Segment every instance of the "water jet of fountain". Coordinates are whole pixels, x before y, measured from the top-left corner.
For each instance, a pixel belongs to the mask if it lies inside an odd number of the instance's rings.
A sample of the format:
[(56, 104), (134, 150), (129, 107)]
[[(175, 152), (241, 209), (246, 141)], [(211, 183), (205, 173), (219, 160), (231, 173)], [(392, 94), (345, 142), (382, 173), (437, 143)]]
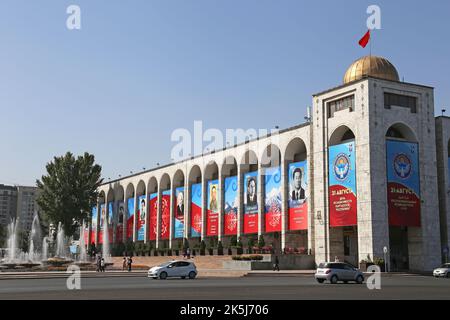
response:
[(58, 225), (57, 237), (56, 242), (57, 240), (56, 247), (56, 255), (54, 256), (61, 258), (65, 258), (67, 257), (65, 240), (65, 236), (63, 228), (61, 222), (59, 222)]
[(48, 258), (48, 237), (44, 237), (42, 243), (42, 255), (41, 259), (44, 261), (46, 261)]
[(79, 243), (80, 247), (80, 253), (79, 260), (80, 262), (84, 262), (87, 260), (86, 249), (85, 238), (85, 234), (84, 221), (81, 226), (80, 233), (80, 239)]
[(103, 239), (102, 252), (102, 256), (105, 260), (105, 262), (110, 262), (110, 252), (109, 237), (108, 222), (106, 218), (105, 219), (103, 234)]
[(16, 261), (18, 257), (17, 246), (17, 232), (18, 220), (13, 219), (9, 225), (8, 226), (8, 237), (7, 244), (8, 250), (6, 262), (14, 262)]

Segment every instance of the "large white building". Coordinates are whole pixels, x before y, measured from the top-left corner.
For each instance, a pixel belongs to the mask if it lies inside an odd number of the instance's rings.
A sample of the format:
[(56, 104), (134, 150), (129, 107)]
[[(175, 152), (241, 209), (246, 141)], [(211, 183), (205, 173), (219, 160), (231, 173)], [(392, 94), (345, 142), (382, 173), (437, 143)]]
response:
[[(157, 247), (174, 247), (180, 238), (188, 238), (192, 243), (213, 236), (227, 246), (232, 236), (242, 239), (244, 246), (251, 235), (263, 236), (266, 244), (272, 244), (277, 249), (294, 250), (314, 255), (317, 263), (338, 258), (357, 265), (360, 261), (383, 256), (386, 247), (392, 269), (430, 270), (441, 263), (445, 250), (449, 245), (450, 219), (449, 178), (450, 119), (445, 117), (434, 118), (434, 91), (430, 86), (401, 82), (394, 66), (384, 58), (371, 56), (356, 60), (345, 73), (343, 85), (313, 95), (313, 106), (309, 122), (237, 145), (176, 163), (146, 171), (103, 184), (100, 188), (100, 198), (87, 234), (89, 243), (103, 241), (101, 212), (110, 216), (109, 241), (117, 243), (129, 240), (151, 242)], [(235, 177), (237, 196), (233, 205), (237, 211), (230, 210), (225, 190), (230, 182), (229, 177)], [(267, 177), (273, 177), (274, 190), (279, 192), (280, 204), (275, 203), (266, 190), (273, 187)], [(257, 205), (251, 206), (249, 194), (256, 188)], [(177, 199), (184, 206), (182, 216), (177, 210)], [(141, 221), (138, 213), (141, 203), (145, 204)], [(213, 197), (212, 192), (217, 192), (217, 211)], [(300, 168), (301, 173), (296, 175), (295, 168)], [(125, 217), (119, 217), (119, 212), (125, 212)], [(127, 211), (131, 214), (127, 226)], [(210, 182), (217, 183), (215, 191)], [(179, 198), (180, 189), (185, 198)]]

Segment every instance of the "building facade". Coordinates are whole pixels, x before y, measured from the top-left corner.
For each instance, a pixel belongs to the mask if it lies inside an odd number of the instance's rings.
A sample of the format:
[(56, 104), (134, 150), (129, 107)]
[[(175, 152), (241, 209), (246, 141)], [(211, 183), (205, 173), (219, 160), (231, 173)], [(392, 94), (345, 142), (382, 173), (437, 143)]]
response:
[(17, 187), (0, 184), (0, 225), (5, 226), (10, 223), (11, 219), (15, 218), (17, 209)]
[(244, 246), (249, 239), (262, 238), (276, 249), (314, 255), (317, 263), (337, 259), (357, 265), (364, 260), (388, 257), (391, 270), (430, 270), (440, 264), (449, 242), (449, 181), (450, 119), (443, 117), (434, 118), (434, 89), (428, 86), (401, 82), (394, 66), (385, 58), (370, 56), (355, 61), (346, 72), (343, 85), (314, 95), (310, 120), (306, 123), (237, 145), (109, 182), (101, 185), (98, 205), (92, 210), (91, 223), (85, 226), (86, 241), (92, 243), (138, 241), (153, 242), (156, 247), (175, 248), (184, 237), (192, 243), (213, 238), (223, 243), (225, 247), (235, 238), (242, 239)]
[(32, 227), (32, 224), (34, 216), (39, 210), (37, 205), (36, 200), (38, 193), (38, 187), (22, 186), (17, 186), (17, 212), (16, 216), (21, 226), (22, 230), (30, 231)]

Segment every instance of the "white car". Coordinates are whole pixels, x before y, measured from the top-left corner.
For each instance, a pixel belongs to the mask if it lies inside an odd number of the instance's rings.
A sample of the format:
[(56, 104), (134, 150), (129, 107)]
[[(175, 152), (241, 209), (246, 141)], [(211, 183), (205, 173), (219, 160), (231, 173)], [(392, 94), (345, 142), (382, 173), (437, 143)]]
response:
[(433, 272), (433, 276), (436, 277), (443, 277), (450, 278), (450, 263), (445, 263), (447, 264), (444, 264), (438, 268), (436, 268)]
[(197, 270), (195, 264), (191, 262), (181, 260), (179, 261), (173, 261), (167, 262), (157, 266), (153, 267), (148, 270), (148, 277), (155, 279), (159, 278), (160, 279), (166, 279), (169, 277), (180, 277), (184, 280), (187, 276), (190, 279), (194, 279), (197, 275)]

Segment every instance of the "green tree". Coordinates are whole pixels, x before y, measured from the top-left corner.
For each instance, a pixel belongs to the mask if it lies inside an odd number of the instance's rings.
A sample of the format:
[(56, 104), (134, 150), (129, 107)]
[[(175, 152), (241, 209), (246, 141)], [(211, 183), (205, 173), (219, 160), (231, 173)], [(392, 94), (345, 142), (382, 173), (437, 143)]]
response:
[(0, 225), (0, 246), (1, 248), (6, 247), (7, 239), (7, 226), (4, 225)]
[(75, 222), (81, 223), (83, 219), (88, 220), (91, 208), (97, 203), (98, 193), (97, 189), (102, 182), (101, 175), (101, 166), (95, 163), (95, 156), (85, 152), (83, 156), (75, 158), (72, 153), (68, 152), (63, 156), (59, 157), (54, 157), (53, 161), (46, 165), (47, 175), (42, 176), (41, 180), (37, 180), (37, 185), (40, 191), (37, 202), (46, 220), (57, 225), (60, 221), (64, 227), (65, 234), (69, 236), (73, 235), (78, 226), (72, 223)]

